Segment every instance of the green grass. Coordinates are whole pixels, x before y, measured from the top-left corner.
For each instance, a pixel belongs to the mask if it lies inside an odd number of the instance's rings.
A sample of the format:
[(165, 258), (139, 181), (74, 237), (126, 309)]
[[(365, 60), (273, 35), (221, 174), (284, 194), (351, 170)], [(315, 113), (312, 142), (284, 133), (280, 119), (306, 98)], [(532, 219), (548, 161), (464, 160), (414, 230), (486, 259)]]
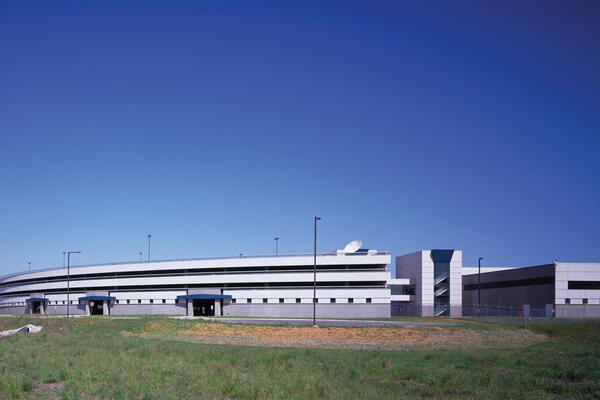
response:
[[(32, 323), (45, 326), (41, 334), (33, 335), (15, 335), (0, 339), (0, 399), (63, 398), (68, 399), (317, 399), (484, 398), (597, 398), (600, 391), (600, 322), (545, 323), (533, 324), (530, 329), (550, 336), (553, 340), (518, 349), (472, 349), (457, 351), (412, 350), (395, 352), (253, 347), (198, 344), (137, 337), (151, 318), (126, 320), (100, 318), (62, 319), (0, 318), (0, 331)], [(206, 322), (172, 320), (176, 324), (193, 324)], [(494, 325), (478, 324), (484, 329), (496, 329)]]

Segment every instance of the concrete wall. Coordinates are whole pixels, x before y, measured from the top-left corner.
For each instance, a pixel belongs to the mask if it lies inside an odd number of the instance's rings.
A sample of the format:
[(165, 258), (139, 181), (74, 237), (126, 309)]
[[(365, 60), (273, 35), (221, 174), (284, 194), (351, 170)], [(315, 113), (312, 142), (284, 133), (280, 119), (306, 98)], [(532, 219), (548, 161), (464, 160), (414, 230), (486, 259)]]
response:
[(24, 314), (28, 313), (28, 308), (25, 306), (3, 306), (1, 307), (0, 308), (0, 314)]
[[(51, 315), (66, 315), (67, 311), (67, 305), (46, 305), (46, 314)], [(72, 304), (69, 309), (70, 315), (86, 315), (86, 305), (82, 303), (83, 304)]]
[(457, 317), (462, 316), (462, 292), (463, 294), (462, 285), (462, 251), (458, 250), (455, 250), (450, 263), (450, 275), (449, 273), (450, 281), (450, 316), (455, 316)]
[(557, 304), (555, 307), (555, 318), (600, 318), (600, 305), (595, 304), (591, 305), (575, 304), (561, 305)]
[(411, 284), (415, 284), (415, 293), (412, 304), (421, 305), (423, 296), (422, 283), (422, 251), (417, 252), (397, 257), (396, 258), (396, 279), (403, 278), (408, 278)]
[(182, 315), (186, 315), (186, 308), (187, 306), (185, 302), (174, 304), (116, 304), (111, 301), (110, 311), (110, 315)]
[[(313, 318), (313, 304), (229, 304), (223, 306), (223, 315), (228, 316), (274, 317), (301, 318)], [(317, 304), (316, 313), (316, 318), (390, 318), (390, 304)]]

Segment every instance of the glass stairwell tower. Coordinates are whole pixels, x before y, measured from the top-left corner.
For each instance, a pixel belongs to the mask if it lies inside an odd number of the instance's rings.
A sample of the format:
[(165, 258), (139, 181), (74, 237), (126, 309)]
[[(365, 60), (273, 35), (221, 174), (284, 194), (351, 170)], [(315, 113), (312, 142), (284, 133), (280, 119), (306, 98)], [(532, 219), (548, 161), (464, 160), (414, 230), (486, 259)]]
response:
[(453, 256), (454, 250), (431, 250), (431, 258), (434, 264), (434, 308), (433, 312), (434, 316), (441, 316), (450, 315), (450, 262)]

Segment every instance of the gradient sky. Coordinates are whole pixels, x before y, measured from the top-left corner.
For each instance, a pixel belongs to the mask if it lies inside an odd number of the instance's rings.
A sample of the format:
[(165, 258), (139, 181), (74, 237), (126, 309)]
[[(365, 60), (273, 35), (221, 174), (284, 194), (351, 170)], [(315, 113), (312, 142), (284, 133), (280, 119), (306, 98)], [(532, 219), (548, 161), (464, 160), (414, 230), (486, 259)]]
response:
[(600, 261), (600, 1), (348, 2), (151, 2), (16, 1), (3, 3), (0, 14), (0, 274), (35, 268), (62, 266), (62, 250), (81, 250), (73, 264), (136, 260), (147, 248), (147, 232), (152, 234), (152, 259), (274, 253), (274, 236), (280, 236), (280, 253), (312, 252), (314, 215), (320, 215), (318, 251), (336, 250), (352, 239), (363, 239), (365, 247), (391, 251), (393, 256), (428, 248), (463, 249), (464, 265), (474, 265), (480, 255), (488, 266), (521, 266), (560, 261)]

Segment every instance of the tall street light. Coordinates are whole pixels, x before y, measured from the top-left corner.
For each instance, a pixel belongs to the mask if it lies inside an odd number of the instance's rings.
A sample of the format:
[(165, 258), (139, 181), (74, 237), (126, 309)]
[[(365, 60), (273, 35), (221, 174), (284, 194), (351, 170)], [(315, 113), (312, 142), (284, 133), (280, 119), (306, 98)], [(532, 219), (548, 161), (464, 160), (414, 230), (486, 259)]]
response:
[(139, 255), (140, 263), (142, 263), (142, 253), (143, 252), (139, 251)]
[(30, 273), (31, 271), (31, 262), (28, 262), (28, 267)]
[(280, 239), (279, 237), (275, 237), (274, 240), (275, 240), (276, 250), (276, 257), (278, 257), (278, 240)]
[(480, 315), (481, 295), (481, 260), (485, 259), (483, 257), (479, 257), (478, 262), (478, 316)]
[(148, 262), (150, 262), (150, 242), (151, 234), (146, 235), (148, 236)]
[(73, 254), (79, 254), (82, 252), (80, 251), (68, 251), (67, 253), (68, 265), (68, 269), (67, 290), (67, 318), (69, 318), (70, 306), (70, 255)]
[(322, 219), (319, 217), (315, 216), (314, 219), (314, 270), (313, 293), (313, 327), (317, 327), (316, 322), (316, 300), (317, 302), (316, 293), (316, 260), (317, 238), (317, 221)]
[(62, 252), (63, 256), (63, 269), (65, 266), (65, 258), (66, 252), (64, 251)]

